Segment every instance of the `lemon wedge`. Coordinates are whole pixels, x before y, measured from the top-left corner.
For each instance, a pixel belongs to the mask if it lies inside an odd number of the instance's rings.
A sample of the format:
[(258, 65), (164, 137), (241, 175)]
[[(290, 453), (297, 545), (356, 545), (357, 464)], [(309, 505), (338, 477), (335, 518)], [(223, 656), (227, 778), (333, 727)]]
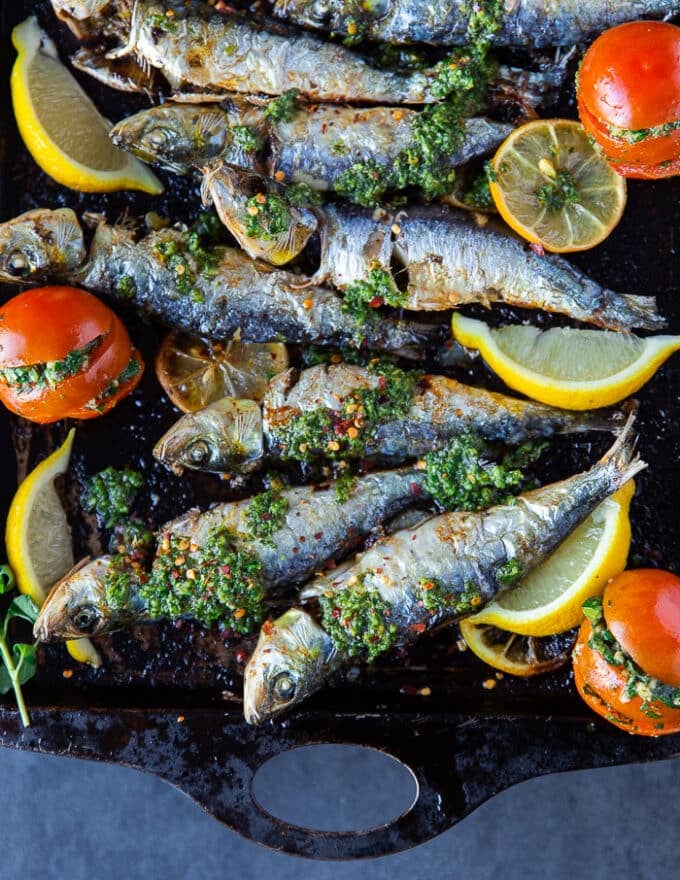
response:
[(544, 637), (526, 636), (506, 631), (488, 624), (474, 622), (471, 617), (459, 622), (460, 632), (468, 648), (489, 666), (502, 672), (521, 677), (528, 677), (549, 672), (562, 666), (570, 659), (571, 651), (576, 640), (576, 632)]
[(54, 45), (39, 27), (35, 17), (30, 17), (13, 29), (12, 40), (18, 54), (11, 75), (11, 91), (14, 111), (19, 131), (27, 148), (39, 166), (58, 183), (76, 190), (88, 192), (107, 192), (126, 189), (135, 189), (154, 194), (162, 192), (164, 187), (148, 168), (129, 154), (115, 147), (109, 137), (110, 123), (103, 117), (66, 67), (59, 61)]
[(483, 321), (471, 319), (455, 312), (452, 322), (452, 332), (456, 341), (465, 347), (478, 350), (486, 362), (508, 386), (538, 401), (567, 409), (580, 410), (609, 406), (620, 401), (639, 390), (671, 355), (680, 349), (680, 336), (662, 335), (642, 339), (633, 335), (609, 331), (556, 328), (543, 331), (531, 326), (517, 325), (490, 328)]
[[(54, 484), (55, 479), (66, 472), (76, 430), (72, 428), (64, 443), (33, 470), (20, 485), (11, 503), (7, 518), (5, 539), (8, 561), (15, 575), (19, 591), (30, 596), (37, 605), (41, 606), (53, 585), (74, 566), (70, 527)], [(68, 651), (75, 660), (97, 666), (101, 663), (99, 654), (87, 638), (67, 642)]]
[(173, 331), (165, 337), (156, 357), (156, 374), (161, 385), (174, 404), (184, 412), (194, 412), (224, 397), (261, 401), (270, 379), (287, 368), (289, 362), (287, 346), (282, 343), (256, 343), (242, 342), (236, 338), (224, 343), (214, 342), (177, 331)]
[(527, 123), (514, 130), (498, 149), (493, 159), (489, 188), (498, 211), (509, 226), (524, 238), (553, 252), (569, 252), (592, 248), (607, 237), (620, 220), (626, 203), (626, 183), (592, 145), (582, 125), (576, 121), (563, 119), (546, 120), (538, 119)]
[(582, 605), (587, 598), (602, 594), (608, 581), (625, 569), (631, 540), (629, 508), (635, 487), (630, 480), (623, 488), (600, 504), (542, 564), (524, 577), (517, 585), (500, 596), (480, 612), (469, 619), (472, 623), (488, 624), (516, 633), (532, 636), (545, 636), (566, 631), (580, 624), (583, 618)]

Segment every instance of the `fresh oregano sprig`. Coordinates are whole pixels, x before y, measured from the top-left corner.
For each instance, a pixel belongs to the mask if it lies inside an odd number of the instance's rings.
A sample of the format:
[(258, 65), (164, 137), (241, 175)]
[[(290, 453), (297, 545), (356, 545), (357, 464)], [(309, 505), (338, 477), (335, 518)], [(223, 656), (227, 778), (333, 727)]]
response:
[[(8, 632), (11, 621), (16, 618), (22, 619), (34, 625), (40, 610), (28, 595), (19, 595), (12, 600), (6, 612), (0, 631), (0, 655), (4, 664), (0, 667), (0, 693), (4, 694), (13, 689), (23, 726), (30, 727), (30, 718), (23, 697), (21, 687), (35, 675), (37, 665), (36, 656), (36, 644), (18, 643), (11, 645), (8, 639)], [(15, 580), (12, 570), (6, 565), (0, 565), (0, 595), (4, 595), (15, 589)]]

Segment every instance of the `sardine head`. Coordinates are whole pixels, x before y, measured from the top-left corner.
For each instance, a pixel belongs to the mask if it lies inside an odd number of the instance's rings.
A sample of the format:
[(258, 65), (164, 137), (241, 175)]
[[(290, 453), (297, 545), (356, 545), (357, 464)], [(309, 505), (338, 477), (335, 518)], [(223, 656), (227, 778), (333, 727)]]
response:
[(153, 454), (160, 461), (176, 473), (181, 474), (185, 468), (216, 473), (248, 473), (260, 467), (263, 457), (262, 411), (259, 405), (252, 400), (224, 398), (194, 413), (188, 413), (179, 419), (156, 444)]
[(69, 572), (55, 584), (44, 603), (34, 626), (34, 635), (37, 640), (44, 642), (78, 638), (100, 634), (116, 628), (115, 616), (108, 603), (106, 595), (105, 575), (111, 558), (104, 556), (91, 561), (85, 560)]
[(219, 109), (188, 105), (175, 105), (170, 103), (140, 112), (120, 121), (111, 129), (110, 136), (115, 145), (133, 153), (145, 162), (158, 164), (176, 173), (185, 173), (194, 165), (208, 161), (224, 150), (231, 135), (223, 112)]
[(66, 276), (82, 264), (86, 255), (82, 230), (72, 209), (63, 208), (58, 210), (35, 209), (0, 225), (0, 280), (11, 282), (24, 281), (38, 281), (51, 277)]
[(341, 661), (331, 637), (303, 610), (292, 608), (275, 621), (268, 621), (263, 624), (256, 648), (247, 665), (244, 678), (244, 712), (246, 721), (251, 724), (258, 724), (290, 708), (320, 688), (331, 674), (337, 669)]

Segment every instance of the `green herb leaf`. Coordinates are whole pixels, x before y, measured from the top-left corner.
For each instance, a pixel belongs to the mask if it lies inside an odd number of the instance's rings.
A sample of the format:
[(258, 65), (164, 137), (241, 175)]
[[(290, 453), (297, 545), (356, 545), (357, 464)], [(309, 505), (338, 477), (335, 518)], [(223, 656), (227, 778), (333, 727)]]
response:
[(0, 566), (0, 595), (7, 593), (14, 589), (16, 584), (14, 574), (11, 568), (8, 565), (4, 564)]
[(16, 664), (19, 684), (24, 684), (28, 681), (35, 675), (37, 667), (37, 650), (36, 645), (23, 643), (18, 643), (13, 646), (13, 654)]
[(29, 595), (22, 595), (13, 599), (6, 613), (5, 619), (6, 623), (13, 618), (23, 619), (32, 625), (34, 624), (39, 614), (39, 608)]

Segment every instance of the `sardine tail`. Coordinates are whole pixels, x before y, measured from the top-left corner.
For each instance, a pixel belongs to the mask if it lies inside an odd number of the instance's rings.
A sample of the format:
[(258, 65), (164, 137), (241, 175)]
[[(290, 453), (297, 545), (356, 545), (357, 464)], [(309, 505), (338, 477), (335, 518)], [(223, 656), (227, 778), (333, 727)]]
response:
[(622, 294), (621, 298), (623, 301), (625, 314), (623, 318), (627, 325), (627, 329), (637, 328), (641, 329), (656, 330), (665, 328), (667, 324), (666, 318), (659, 314), (655, 297), (651, 296), (645, 296)]
[(629, 412), (626, 422), (615, 442), (602, 458), (599, 463), (609, 474), (611, 482), (611, 489), (612, 493), (618, 490), (638, 473), (648, 466), (636, 452), (637, 436), (634, 432), (633, 428), (637, 413), (637, 406), (633, 411)]

